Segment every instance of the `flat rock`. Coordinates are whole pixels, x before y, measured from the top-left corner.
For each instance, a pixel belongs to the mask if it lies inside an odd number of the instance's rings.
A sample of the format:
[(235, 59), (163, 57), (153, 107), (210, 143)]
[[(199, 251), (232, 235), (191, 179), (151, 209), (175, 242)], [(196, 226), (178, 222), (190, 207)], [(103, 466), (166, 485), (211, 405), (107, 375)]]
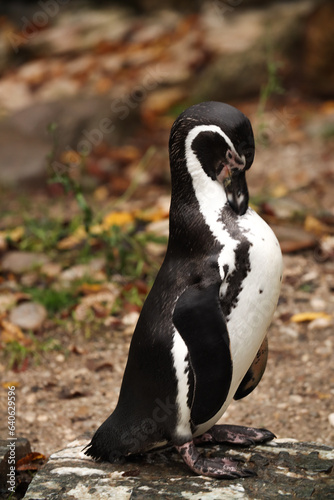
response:
[(131, 498), (146, 499), (196, 498), (201, 499), (257, 499), (261, 498), (272, 499), (287, 496), (300, 499), (309, 498), (334, 498), (334, 478), (333, 469), (334, 449), (316, 443), (302, 443), (292, 440), (276, 440), (268, 444), (249, 448), (227, 448), (223, 446), (216, 446), (211, 449), (215, 456), (222, 456), (226, 453), (247, 462), (247, 467), (256, 471), (257, 476), (251, 478), (234, 480), (217, 480), (195, 475), (186, 467), (177, 453), (172, 450), (147, 454), (120, 465), (95, 462), (84, 455), (82, 450), (89, 440), (80, 437), (64, 449), (52, 455), (44, 468), (37, 473), (29, 487), (24, 500), (52, 499), (73, 499), (87, 500), (93, 498), (97, 500), (111, 499), (126, 500)]
[(25, 302), (15, 307), (11, 310), (9, 318), (12, 323), (24, 329), (29, 330), (37, 330), (40, 328), (47, 316), (47, 312), (45, 308), (42, 304), (31, 302)]
[(18, 251), (12, 251), (6, 253), (1, 262), (1, 266), (4, 271), (8, 271), (19, 274), (33, 269), (41, 266), (49, 262), (49, 258), (44, 254), (32, 252)]
[[(0, 499), (2, 492), (7, 491), (7, 475), (10, 467), (9, 460), (10, 449), (8, 445), (12, 444), (14, 440), (10, 438), (8, 439), (1, 439), (0, 442)], [(26, 438), (20, 437), (15, 439), (15, 460), (18, 461), (32, 451), (29, 442)]]

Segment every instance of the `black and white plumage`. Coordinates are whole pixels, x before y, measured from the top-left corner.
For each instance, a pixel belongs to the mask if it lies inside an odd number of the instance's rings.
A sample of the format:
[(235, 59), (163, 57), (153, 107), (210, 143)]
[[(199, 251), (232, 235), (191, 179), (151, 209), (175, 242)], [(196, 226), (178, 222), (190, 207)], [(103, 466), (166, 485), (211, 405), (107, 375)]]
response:
[(189, 108), (179, 116), (172, 127), (170, 139), (170, 158), (172, 189), (170, 213), (170, 235), (165, 259), (144, 305), (133, 336), (117, 407), (96, 432), (86, 451), (87, 455), (112, 462), (122, 457), (147, 451), (164, 445), (174, 445), (193, 472), (214, 477), (230, 478), (251, 475), (250, 471), (229, 459), (204, 458), (194, 445), (203, 442), (228, 442), (243, 444), (262, 442), (273, 438), (273, 434), (263, 429), (215, 425), (233, 399), (240, 399), (252, 391), (262, 377), (267, 357), (266, 333), (277, 304), (282, 274), (282, 256), (276, 237), (269, 227), (248, 205), (248, 193), (245, 175), (254, 159), (254, 140), (250, 121), (237, 108), (218, 102), (205, 102)]

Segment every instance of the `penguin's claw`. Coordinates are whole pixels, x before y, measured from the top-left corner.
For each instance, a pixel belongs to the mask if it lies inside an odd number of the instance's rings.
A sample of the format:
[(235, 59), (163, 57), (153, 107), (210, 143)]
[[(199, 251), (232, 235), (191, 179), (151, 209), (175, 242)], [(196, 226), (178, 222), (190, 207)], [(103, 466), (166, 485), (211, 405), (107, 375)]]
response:
[(248, 427), (232, 425), (215, 425), (203, 435), (196, 438), (196, 443), (205, 443), (209, 442), (216, 443), (225, 443), (244, 446), (254, 445), (272, 440), (276, 437), (273, 433), (266, 429), (260, 429)]
[(184, 461), (192, 471), (199, 475), (200, 475), (223, 479), (233, 479), (247, 477), (256, 476), (256, 472), (249, 469), (243, 469), (239, 467), (239, 460), (232, 460), (229, 458), (207, 458), (198, 452), (193, 441), (190, 441), (180, 446), (175, 446), (175, 447), (182, 457)]

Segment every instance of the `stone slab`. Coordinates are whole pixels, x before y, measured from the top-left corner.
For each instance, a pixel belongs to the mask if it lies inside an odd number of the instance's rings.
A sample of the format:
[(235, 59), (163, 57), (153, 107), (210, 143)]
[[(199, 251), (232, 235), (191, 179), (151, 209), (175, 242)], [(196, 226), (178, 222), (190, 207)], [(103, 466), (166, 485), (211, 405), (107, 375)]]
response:
[(17, 438), (1, 439), (0, 442), (0, 499), (3, 492), (7, 491), (7, 482), (10, 465), (9, 463), (10, 449), (10, 445), (15, 441), (15, 454), (14, 454), (16, 462), (31, 452), (31, 448), (28, 439), (21, 437)]
[(334, 499), (334, 449), (326, 446), (313, 443), (302, 443), (292, 440), (276, 440), (265, 445), (247, 448), (227, 448), (222, 446), (206, 447), (205, 453), (220, 456), (226, 454), (247, 461), (247, 467), (256, 470), (257, 477), (234, 480), (218, 480), (194, 475), (185, 465), (177, 453), (172, 450), (157, 452), (134, 458), (122, 464), (115, 464), (96, 462), (85, 456), (82, 450), (89, 440), (80, 438), (70, 444), (64, 449), (53, 454), (45, 466), (34, 478), (24, 498), (26, 500), (75, 500), (86, 500), (94, 498), (94, 500), (163, 499), (275, 499), (285, 497), (303, 499)]

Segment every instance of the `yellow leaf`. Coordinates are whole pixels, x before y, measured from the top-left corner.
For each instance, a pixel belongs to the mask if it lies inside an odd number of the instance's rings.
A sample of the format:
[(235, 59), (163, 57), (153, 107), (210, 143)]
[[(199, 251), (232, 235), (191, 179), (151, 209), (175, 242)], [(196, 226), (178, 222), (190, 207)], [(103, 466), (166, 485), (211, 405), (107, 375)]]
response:
[(274, 198), (280, 198), (284, 196), (288, 193), (288, 191), (287, 187), (283, 184), (278, 184), (278, 185), (274, 187), (271, 193)]
[(60, 161), (66, 165), (79, 166), (81, 162), (81, 158), (77, 151), (72, 150), (68, 150), (61, 153)]
[(62, 250), (71, 249), (75, 247), (86, 239), (87, 235), (87, 234), (83, 226), (79, 226), (73, 234), (59, 241), (57, 245), (57, 248)]
[(317, 397), (321, 400), (330, 399), (332, 397), (330, 393), (317, 392)]
[(3, 342), (7, 343), (15, 341), (23, 341), (27, 340), (21, 329), (16, 325), (12, 323), (7, 320), (2, 320), (1, 324), (2, 328), (1, 335), (0, 337)]
[(133, 214), (132, 214), (128, 212), (111, 212), (104, 217), (103, 222), (103, 226), (106, 230), (113, 226), (123, 226), (133, 222), (134, 218)]
[(137, 218), (147, 222), (154, 222), (159, 221), (168, 217), (169, 213), (169, 212), (161, 208), (159, 208), (153, 211), (151, 210), (149, 211), (144, 211), (138, 210), (134, 212), (134, 216)]
[(105, 186), (100, 186), (95, 190), (93, 194), (94, 198), (98, 201), (105, 201), (108, 197), (109, 195), (109, 191), (107, 187)]
[(16, 389), (17, 388), (20, 387), (20, 383), (17, 381), (10, 380), (6, 382), (2, 382), (1, 384), (3, 388), (7, 389), (9, 387), (13, 387), (14, 385)]
[(4, 238), (4, 239), (8, 238), (12, 241), (14, 242), (18, 242), (23, 236), (25, 232), (24, 228), (23, 226), (19, 226), (13, 229), (2, 231), (0, 231), (0, 237)]
[(303, 312), (305, 313), (300, 313), (293, 315), (290, 319), (291, 321), (296, 323), (305, 322), (309, 322), (319, 318), (330, 319), (332, 318), (332, 316), (324, 312)]
[(326, 234), (330, 231), (329, 227), (325, 224), (324, 224), (316, 218), (310, 215), (309, 215), (305, 218), (304, 225), (304, 229), (308, 232), (310, 232), (317, 235), (322, 235)]

